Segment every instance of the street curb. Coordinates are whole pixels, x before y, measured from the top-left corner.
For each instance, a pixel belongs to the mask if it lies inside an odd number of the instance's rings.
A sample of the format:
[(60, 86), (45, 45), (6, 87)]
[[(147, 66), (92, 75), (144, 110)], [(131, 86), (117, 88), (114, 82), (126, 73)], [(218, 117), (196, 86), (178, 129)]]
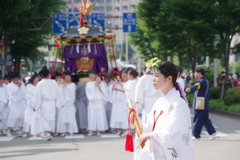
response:
[(238, 113), (226, 111), (215, 109), (209, 109), (209, 112), (217, 114), (219, 114), (234, 118), (240, 119), (240, 113)]

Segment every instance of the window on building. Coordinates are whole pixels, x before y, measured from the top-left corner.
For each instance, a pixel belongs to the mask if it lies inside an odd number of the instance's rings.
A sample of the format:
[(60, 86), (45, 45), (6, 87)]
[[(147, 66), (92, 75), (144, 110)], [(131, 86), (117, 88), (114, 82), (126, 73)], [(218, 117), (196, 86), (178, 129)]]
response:
[(112, 6), (107, 6), (107, 11), (112, 11)]
[(121, 11), (120, 10), (120, 7), (115, 7), (114, 11), (117, 12)]
[(128, 6), (123, 6), (123, 11), (127, 11), (128, 10)]
[(137, 7), (135, 5), (131, 5), (131, 10), (133, 10)]
[(99, 11), (104, 11), (104, 7), (102, 5), (100, 8), (99, 6)]

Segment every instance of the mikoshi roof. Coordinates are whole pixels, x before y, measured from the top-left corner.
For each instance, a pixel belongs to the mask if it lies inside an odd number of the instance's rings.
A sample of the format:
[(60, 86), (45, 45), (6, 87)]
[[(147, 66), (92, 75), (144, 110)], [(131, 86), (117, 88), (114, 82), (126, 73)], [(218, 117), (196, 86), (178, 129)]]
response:
[(108, 33), (104, 31), (101, 30), (98, 26), (94, 25), (90, 25), (88, 21), (86, 21), (83, 27), (79, 26), (73, 26), (71, 27), (61, 35), (60, 35), (59, 39), (68, 43), (72, 43), (70, 42), (77, 43), (89, 43), (94, 41), (98, 42), (102, 42), (106, 39), (114, 37), (113, 34), (114, 33)]

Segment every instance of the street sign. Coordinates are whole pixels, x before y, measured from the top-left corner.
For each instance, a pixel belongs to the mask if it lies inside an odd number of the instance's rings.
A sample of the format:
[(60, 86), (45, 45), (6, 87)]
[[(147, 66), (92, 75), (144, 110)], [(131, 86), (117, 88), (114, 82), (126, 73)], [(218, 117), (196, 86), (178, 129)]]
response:
[(93, 13), (91, 14), (92, 20), (92, 25), (96, 25), (97, 26), (103, 31), (105, 30), (105, 14), (103, 13)]
[(54, 13), (53, 12), (52, 17), (53, 33), (57, 34), (64, 33), (66, 30), (66, 14), (64, 13)]
[(7, 62), (12, 62), (13, 58), (12, 60), (12, 55), (7, 55), (6, 59), (7, 57)]
[(121, 44), (115, 44), (115, 53), (119, 53), (117, 54), (122, 53), (121, 50)]
[(68, 21), (68, 25), (69, 27), (74, 26), (80, 25), (79, 24), (80, 20), (80, 16), (78, 12), (76, 11), (78, 10), (71, 11), (73, 10), (69, 10)]
[(8, 72), (11, 72), (12, 70), (12, 66), (6, 66), (5, 70)]
[(137, 31), (136, 22), (136, 13), (123, 13), (123, 32), (130, 33), (136, 32)]

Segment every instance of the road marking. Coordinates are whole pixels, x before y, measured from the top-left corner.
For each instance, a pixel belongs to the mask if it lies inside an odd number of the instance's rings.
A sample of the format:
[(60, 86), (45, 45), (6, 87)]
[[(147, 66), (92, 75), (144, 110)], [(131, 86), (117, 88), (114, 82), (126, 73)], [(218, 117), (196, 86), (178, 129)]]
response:
[(82, 134), (78, 135), (70, 136), (65, 136), (65, 139), (73, 139), (84, 138), (84, 135)]
[(120, 138), (120, 136), (116, 134), (105, 134), (101, 135), (101, 138)]
[(240, 130), (235, 130), (236, 133), (240, 133)]
[[(226, 137), (230, 135), (217, 131), (217, 136), (222, 137)], [(200, 133), (207, 135), (208, 135), (208, 132), (207, 131), (203, 131)]]
[(16, 137), (14, 136), (10, 137), (0, 137), (0, 141), (10, 141)]
[(27, 140), (45, 140), (45, 138), (39, 137), (31, 137)]

